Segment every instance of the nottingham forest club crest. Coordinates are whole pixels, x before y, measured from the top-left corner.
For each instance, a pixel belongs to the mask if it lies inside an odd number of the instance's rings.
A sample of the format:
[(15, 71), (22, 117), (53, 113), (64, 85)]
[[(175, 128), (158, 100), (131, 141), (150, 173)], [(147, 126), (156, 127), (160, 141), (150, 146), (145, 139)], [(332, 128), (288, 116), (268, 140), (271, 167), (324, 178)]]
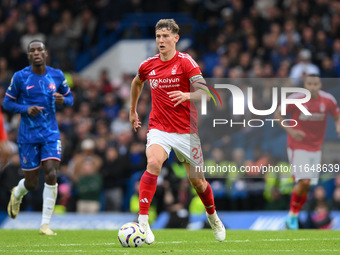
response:
[(177, 71), (177, 65), (174, 65), (171, 72), (172, 75), (175, 75)]

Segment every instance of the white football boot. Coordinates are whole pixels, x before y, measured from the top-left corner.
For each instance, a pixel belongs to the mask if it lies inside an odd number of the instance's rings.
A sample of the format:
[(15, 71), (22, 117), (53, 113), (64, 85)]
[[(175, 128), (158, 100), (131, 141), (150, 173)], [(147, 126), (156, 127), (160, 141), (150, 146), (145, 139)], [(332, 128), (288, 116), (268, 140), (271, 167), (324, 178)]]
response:
[(225, 240), (226, 235), (226, 231), (224, 226), (222, 222), (218, 216), (217, 215), (216, 210), (213, 215), (212, 213), (211, 215), (206, 212), (206, 213), (208, 220), (209, 223), (213, 231), (213, 233), (216, 239), (217, 240), (221, 242)]
[(44, 224), (40, 226), (40, 232), (38, 232), (42, 235), (49, 235), (49, 236), (53, 235), (57, 235), (56, 233), (51, 230), (48, 224)]
[(138, 223), (141, 225), (145, 232), (145, 243), (149, 244), (148, 245), (152, 244), (155, 240), (154, 234), (152, 232), (150, 226), (148, 222), (148, 215), (139, 215), (138, 219)]

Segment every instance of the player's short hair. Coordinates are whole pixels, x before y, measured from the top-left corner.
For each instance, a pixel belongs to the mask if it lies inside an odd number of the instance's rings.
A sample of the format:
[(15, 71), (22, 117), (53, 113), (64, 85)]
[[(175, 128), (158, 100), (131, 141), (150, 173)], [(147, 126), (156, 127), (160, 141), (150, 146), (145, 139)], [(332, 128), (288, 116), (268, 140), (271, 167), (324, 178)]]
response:
[(315, 73), (310, 73), (309, 75), (308, 73), (306, 77), (319, 77), (320, 79), (320, 75)]
[(321, 83), (321, 78), (319, 74), (315, 73), (311, 73), (309, 74), (308, 74), (304, 77), (303, 82), (304, 84), (306, 82), (309, 77), (319, 78), (319, 79)]
[(27, 46), (27, 51), (28, 53), (30, 49), (30, 45), (35, 42), (37, 42), (42, 43), (46, 51), (46, 47), (44, 42), (40, 40), (36, 39), (35, 39), (31, 41), (30, 41)]
[(165, 28), (175, 34), (178, 34), (180, 29), (178, 25), (175, 21), (174, 19), (160, 19), (157, 23), (155, 27), (155, 31)]

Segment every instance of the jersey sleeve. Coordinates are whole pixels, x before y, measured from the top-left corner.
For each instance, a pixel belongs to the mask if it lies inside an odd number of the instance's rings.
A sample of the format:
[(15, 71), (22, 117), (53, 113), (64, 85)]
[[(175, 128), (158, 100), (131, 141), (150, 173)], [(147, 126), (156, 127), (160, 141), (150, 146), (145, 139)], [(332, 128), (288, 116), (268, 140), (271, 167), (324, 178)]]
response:
[(29, 105), (18, 104), (16, 101), (20, 94), (20, 75), (19, 73), (15, 73), (12, 78), (10, 85), (7, 90), (5, 96), (3, 103), (3, 108), (7, 110), (16, 113), (22, 113), (20, 114), (26, 113), (28, 108), (29, 108)]
[(329, 104), (329, 111), (332, 117), (334, 118), (340, 115), (340, 110), (336, 100), (334, 97), (335, 96), (330, 95), (330, 99), (328, 100)]
[(65, 96), (70, 93), (70, 89), (63, 73), (61, 70), (58, 70), (59, 77), (57, 78), (59, 78), (61, 83), (62, 83), (60, 87), (59, 85), (58, 92)]
[(16, 99), (18, 98), (20, 92), (19, 87), (18, 87), (20, 83), (19, 80), (19, 74), (17, 73), (15, 73), (12, 78), (9, 86), (6, 92), (6, 96), (7, 96), (15, 100)]
[(58, 89), (58, 92), (64, 96), (64, 106), (68, 106), (66, 107), (72, 106), (74, 101), (72, 93), (70, 89), (63, 73), (61, 70), (58, 70), (59, 74), (59, 76), (61, 84)]
[(142, 81), (140, 82), (144, 82), (146, 79), (146, 74), (145, 69), (146, 61), (145, 61), (141, 63), (139, 67), (138, 72), (137, 74), (139, 78)]
[(187, 78), (189, 79), (191, 84), (195, 81), (201, 78), (203, 78), (201, 70), (197, 63), (192, 58), (189, 54), (186, 54), (184, 58), (182, 64), (183, 62), (184, 69), (186, 73)]

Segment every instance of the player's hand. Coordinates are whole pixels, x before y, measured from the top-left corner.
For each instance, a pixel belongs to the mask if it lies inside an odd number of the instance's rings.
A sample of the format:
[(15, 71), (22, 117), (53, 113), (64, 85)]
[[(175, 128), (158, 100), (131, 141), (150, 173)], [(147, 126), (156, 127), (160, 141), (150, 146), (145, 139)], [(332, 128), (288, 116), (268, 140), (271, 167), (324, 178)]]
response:
[(138, 117), (138, 116), (137, 112), (131, 112), (130, 110), (130, 114), (129, 119), (132, 127), (135, 132), (137, 132), (137, 128), (140, 128), (141, 127), (141, 123)]
[(166, 93), (170, 96), (168, 97), (173, 99), (170, 101), (174, 102), (172, 101), (177, 101), (175, 105), (173, 106), (175, 107), (180, 104), (186, 101), (190, 100), (190, 93), (184, 93), (181, 91), (172, 91), (170, 92)]
[(61, 105), (63, 104), (65, 100), (63, 95), (59, 93), (57, 93), (57, 92), (52, 95), (55, 96), (55, 103)]
[(37, 114), (42, 113), (42, 111), (44, 108), (45, 107), (35, 106), (31, 106), (27, 109), (27, 113), (32, 116), (36, 116)]
[(336, 127), (336, 131), (338, 135), (338, 138), (340, 138), (340, 125), (337, 125)]
[(301, 130), (291, 129), (291, 131), (289, 133), (293, 139), (297, 140), (298, 141), (302, 141), (306, 135), (305, 132), (304, 132)]

